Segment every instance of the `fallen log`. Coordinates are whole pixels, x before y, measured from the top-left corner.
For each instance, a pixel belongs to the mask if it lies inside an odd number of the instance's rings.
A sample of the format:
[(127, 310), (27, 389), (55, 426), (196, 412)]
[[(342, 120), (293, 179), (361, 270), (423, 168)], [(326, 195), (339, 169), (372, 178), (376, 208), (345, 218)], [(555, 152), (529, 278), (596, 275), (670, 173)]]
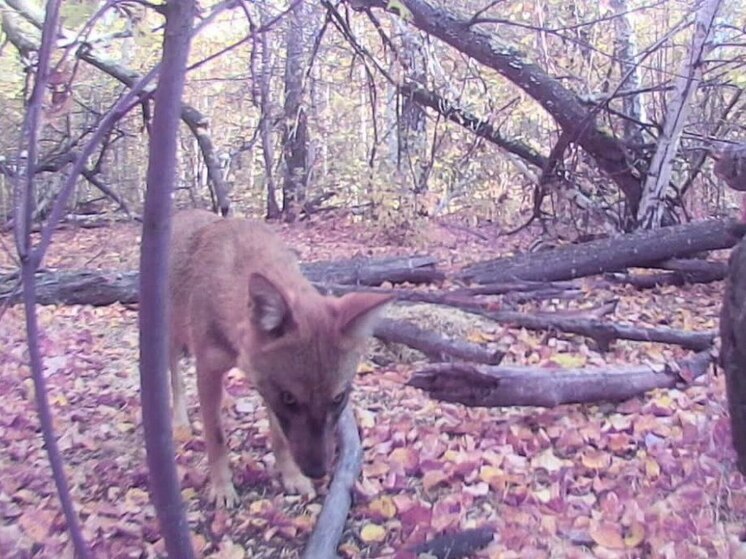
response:
[(640, 289), (646, 289), (664, 286), (679, 286), (697, 283), (709, 283), (725, 279), (727, 272), (727, 264), (723, 262), (718, 262), (696, 259), (672, 259), (651, 265), (666, 272), (610, 274), (606, 277), (615, 282), (628, 284)]
[(600, 351), (608, 351), (612, 342), (619, 339), (644, 342), (652, 342), (678, 345), (685, 348), (697, 351), (705, 350), (713, 344), (717, 332), (713, 331), (699, 332), (689, 332), (666, 327), (655, 327), (633, 326), (618, 324), (595, 318), (568, 318), (545, 313), (538, 315), (533, 315), (511, 311), (470, 311), (502, 323), (506, 323), (532, 330), (544, 331), (553, 330), (585, 336), (593, 340), (597, 345)]
[(729, 263), (729, 272), (726, 284), (720, 320), (720, 331), (722, 342), (720, 365), (725, 370), (726, 386), (733, 442), (738, 458), (737, 466), (740, 472), (746, 476), (746, 241), (742, 241), (740, 245), (732, 252)]
[[(494, 538), (494, 529), (489, 527), (481, 527), (443, 534), (416, 546), (412, 550), (412, 558), (415, 559), (422, 554), (439, 559), (459, 559), (472, 556), (477, 551), (487, 546)], [(396, 559), (400, 559), (399, 554)]]
[(342, 284), (351, 285), (374, 286), (387, 282), (394, 284), (403, 283), (421, 284), (441, 281), (445, 278), (444, 274), (436, 269), (437, 260), (433, 257), (420, 255), (409, 257), (393, 257), (377, 259), (356, 258), (340, 261), (304, 263), (302, 267), (304, 275), (312, 282), (327, 284)]
[(521, 280), (530, 281), (560, 281), (609, 272), (616, 272), (631, 267), (646, 267), (664, 260), (686, 257), (704, 251), (729, 248), (735, 245), (746, 232), (746, 225), (732, 220), (709, 220), (647, 231), (641, 231), (618, 237), (597, 240), (581, 244), (564, 246), (556, 249), (538, 253), (531, 253), (479, 262), (465, 267), (458, 275), (458, 279), (484, 284)]
[[(57, 304), (106, 306), (117, 302), (125, 304), (135, 303), (138, 299), (138, 273), (88, 270), (44, 270), (36, 274), (37, 301), (42, 305)], [(436, 259), (426, 256), (415, 256), (365, 260), (359, 258), (341, 261), (305, 263), (301, 265), (304, 273), (312, 282), (342, 283), (366, 286), (378, 285), (384, 282), (397, 283), (417, 283), (442, 280), (443, 274), (435, 268)], [(17, 289), (19, 276), (12, 274), (0, 275), (0, 303), (8, 302), (12, 304), (19, 302), (23, 292)]]
[(340, 452), (330, 486), (322, 508), (303, 554), (303, 559), (338, 559), (337, 550), (352, 501), (352, 490), (362, 468), (362, 447), (355, 417), (351, 405), (347, 405), (339, 419), (338, 428), (338, 436)]
[(415, 372), (406, 384), (426, 391), (431, 398), (443, 401), (460, 403), (469, 406), (493, 407), (500, 406), (525, 406), (552, 407), (564, 404), (589, 403), (603, 401), (622, 401), (656, 388), (672, 388), (683, 382), (687, 384), (706, 372), (713, 359), (711, 351), (703, 351), (689, 358), (657, 368), (642, 366), (621, 368), (567, 369), (560, 370), (513, 366), (491, 366), (462, 363), (456, 364), (450, 363), (433, 365)]
[[(584, 336), (593, 340), (601, 351), (608, 351), (613, 341), (620, 339), (634, 341), (672, 344), (696, 351), (708, 349), (712, 345), (717, 334), (717, 331), (690, 332), (667, 327), (651, 327), (622, 325), (600, 319), (613, 311), (614, 305), (606, 304), (594, 309), (550, 312), (531, 314), (507, 310), (490, 310), (496, 306), (494, 303), (478, 301), (459, 294), (463, 291), (448, 293), (439, 293), (391, 290), (378, 288), (366, 290), (376, 293), (393, 293), (399, 301), (427, 303), (457, 308), (467, 313), (474, 314), (502, 323), (537, 331), (556, 331)], [(353, 289), (346, 286), (326, 286), (326, 291), (341, 294)]]
[(400, 343), (417, 350), (434, 360), (443, 361), (453, 358), (491, 365), (498, 365), (504, 356), (503, 352), (496, 350), (490, 350), (480, 345), (460, 340), (449, 339), (435, 332), (425, 330), (408, 321), (388, 319), (382, 319), (374, 330), (374, 336), (385, 343)]

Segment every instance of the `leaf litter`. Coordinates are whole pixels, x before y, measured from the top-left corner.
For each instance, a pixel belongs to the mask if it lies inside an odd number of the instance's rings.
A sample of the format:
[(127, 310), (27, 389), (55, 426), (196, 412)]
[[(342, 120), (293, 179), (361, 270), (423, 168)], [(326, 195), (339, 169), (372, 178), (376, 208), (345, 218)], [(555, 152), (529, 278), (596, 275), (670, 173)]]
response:
[[(684, 390), (657, 390), (622, 403), (533, 408), (474, 409), (430, 400), (424, 393), (404, 385), (421, 355), (375, 343), (372, 357), (362, 364), (354, 397), (364, 450), (363, 474), (355, 486), (355, 502), (339, 549), (344, 557), (416, 557), (412, 550), (444, 533), (489, 528), (495, 538), (472, 557), (745, 557), (746, 486), (734, 466), (722, 375), (711, 372)], [(106, 307), (40, 306), (41, 346), (57, 434), (83, 529), (98, 558), (160, 557), (165, 549), (148, 495), (138, 391), (136, 311), (120, 305)], [(259, 398), (235, 370), (228, 375), (225, 422), (241, 504), (235, 512), (216, 511), (206, 500), (206, 462), (197, 407), (193, 366), (186, 370), (189, 411), (196, 433), (176, 441), (177, 466), (195, 547), (200, 556), (228, 559), (298, 557), (323, 502), (284, 495), (273, 469), (267, 417)], [(26, 356), (22, 308), (7, 308), (0, 321), (0, 386), (4, 408), (0, 422), (0, 557), (73, 557), (41, 440)], [(611, 364), (660, 363), (686, 355), (680, 348), (618, 341), (607, 354), (600, 354), (582, 338), (511, 329), (455, 312), (419, 305), (395, 311), (429, 328), (507, 350), (505, 362), (556, 368)], [(591, 307), (613, 296), (619, 299), (614, 321), (700, 330), (716, 327), (722, 283), (641, 291), (619, 286), (606, 290), (586, 290), (582, 301), (552, 300), (520, 306), (525, 311)], [(137, 261), (136, 227), (118, 226), (112, 230), (69, 230), (58, 233), (47, 266), (72, 268), (135, 269)], [(341, 222), (333, 226), (281, 226), (281, 233), (307, 261), (413, 253), (413, 247), (388, 246), (380, 234)], [(448, 268), (484, 257), (485, 246), (473, 238), (423, 245)], [(0, 255), (0, 267), (11, 267), (6, 255)]]

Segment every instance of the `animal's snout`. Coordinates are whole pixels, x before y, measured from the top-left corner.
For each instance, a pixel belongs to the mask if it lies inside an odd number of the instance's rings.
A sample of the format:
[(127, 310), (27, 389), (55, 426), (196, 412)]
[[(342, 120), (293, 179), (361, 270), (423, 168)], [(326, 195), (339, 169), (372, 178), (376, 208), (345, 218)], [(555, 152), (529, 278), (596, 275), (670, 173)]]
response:
[(306, 476), (312, 479), (318, 480), (322, 478), (326, 475), (326, 467), (323, 461), (314, 461), (303, 465), (301, 469)]

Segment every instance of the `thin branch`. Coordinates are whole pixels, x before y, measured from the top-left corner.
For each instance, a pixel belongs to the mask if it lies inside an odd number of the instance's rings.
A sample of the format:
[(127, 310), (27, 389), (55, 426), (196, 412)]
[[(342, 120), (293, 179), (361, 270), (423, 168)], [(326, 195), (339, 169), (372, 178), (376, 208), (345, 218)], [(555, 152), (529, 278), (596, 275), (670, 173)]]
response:
[(303, 554), (303, 559), (337, 559), (338, 555), (336, 551), (344, 529), (344, 525), (352, 502), (352, 490), (362, 468), (362, 451), (360, 438), (352, 407), (349, 403), (343, 411), (338, 423), (338, 434), (341, 450), (329, 491)]
[(27, 146), (27, 166), (25, 176), (16, 178), (19, 184), (24, 179), (25, 191), (16, 195), (20, 205), (17, 209), (17, 220), (15, 229), (17, 249), (20, 256), (29, 358), (35, 395), (43, 438), (60, 502), (77, 557), (84, 559), (92, 556), (83, 536), (64, 470), (64, 464), (57, 442), (43, 369), (44, 365), (38, 342), (39, 335), (36, 311), (35, 282), (36, 260), (31, 250), (31, 225), (35, 170), (38, 146), (38, 133), (42, 115), (44, 95), (48, 81), (51, 54), (56, 40), (61, 0), (49, 0), (43, 24), (36, 77), (24, 126), (23, 138)]

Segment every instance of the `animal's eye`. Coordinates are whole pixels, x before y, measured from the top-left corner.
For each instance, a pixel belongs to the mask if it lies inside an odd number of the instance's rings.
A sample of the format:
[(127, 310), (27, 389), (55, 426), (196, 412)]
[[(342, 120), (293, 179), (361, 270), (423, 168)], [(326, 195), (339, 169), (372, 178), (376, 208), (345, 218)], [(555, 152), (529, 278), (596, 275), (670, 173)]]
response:
[(284, 405), (288, 407), (295, 407), (298, 402), (294, 395), (287, 391), (281, 391), (281, 400)]
[(333, 404), (337, 406), (341, 405), (345, 402), (348, 392), (347, 390), (344, 391), (336, 395), (333, 399)]

